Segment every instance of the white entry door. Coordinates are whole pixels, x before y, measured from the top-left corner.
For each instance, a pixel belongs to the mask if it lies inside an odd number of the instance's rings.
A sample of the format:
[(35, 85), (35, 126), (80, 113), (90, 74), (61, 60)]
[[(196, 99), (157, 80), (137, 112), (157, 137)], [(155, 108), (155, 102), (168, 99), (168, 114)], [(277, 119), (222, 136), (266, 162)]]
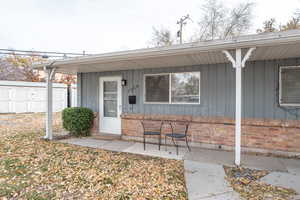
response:
[(120, 116), (122, 111), (122, 107), (121, 82), (121, 77), (100, 77), (100, 94), (99, 92), (100, 98), (99, 106), (100, 114), (100, 132), (102, 133), (121, 134), (121, 120)]

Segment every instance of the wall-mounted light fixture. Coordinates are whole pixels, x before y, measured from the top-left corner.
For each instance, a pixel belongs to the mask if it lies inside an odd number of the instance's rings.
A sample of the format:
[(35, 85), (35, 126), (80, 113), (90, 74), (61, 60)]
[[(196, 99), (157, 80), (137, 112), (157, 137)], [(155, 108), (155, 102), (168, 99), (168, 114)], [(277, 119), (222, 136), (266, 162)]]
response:
[(127, 80), (123, 79), (121, 81), (121, 85), (124, 86), (128, 85), (127, 84)]

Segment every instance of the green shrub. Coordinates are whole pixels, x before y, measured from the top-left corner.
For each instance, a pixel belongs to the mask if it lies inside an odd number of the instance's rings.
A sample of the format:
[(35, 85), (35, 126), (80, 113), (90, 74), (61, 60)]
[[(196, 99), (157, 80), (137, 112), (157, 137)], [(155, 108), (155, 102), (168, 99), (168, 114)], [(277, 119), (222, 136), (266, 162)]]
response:
[(87, 108), (79, 107), (73, 107), (71, 108), (65, 108), (62, 112), (63, 128), (69, 131), (71, 135), (78, 136), (89, 136), (90, 134), (90, 130), (92, 127), (94, 115), (92, 110)]

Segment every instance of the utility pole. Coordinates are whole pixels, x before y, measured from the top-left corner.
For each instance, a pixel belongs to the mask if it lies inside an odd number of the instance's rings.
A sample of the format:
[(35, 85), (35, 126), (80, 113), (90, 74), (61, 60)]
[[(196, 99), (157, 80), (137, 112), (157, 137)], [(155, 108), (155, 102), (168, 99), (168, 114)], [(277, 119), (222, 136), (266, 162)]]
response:
[(179, 30), (178, 32), (177, 30), (177, 37), (181, 38), (180, 39), (180, 44), (182, 44), (182, 36), (183, 26), (187, 24), (187, 22), (186, 22), (188, 19), (192, 21), (188, 13), (186, 16), (181, 17), (179, 21), (177, 21), (177, 25), (178, 23), (180, 27)]

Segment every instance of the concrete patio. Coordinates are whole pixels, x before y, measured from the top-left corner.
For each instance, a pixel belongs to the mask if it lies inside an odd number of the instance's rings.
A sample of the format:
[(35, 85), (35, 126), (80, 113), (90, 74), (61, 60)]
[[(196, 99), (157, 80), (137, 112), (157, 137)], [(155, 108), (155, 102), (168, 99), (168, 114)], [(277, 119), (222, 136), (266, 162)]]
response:
[[(146, 150), (144, 151), (142, 143), (117, 140), (102, 140), (91, 138), (71, 138), (58, 141), (65, 143), (72, 144), (94, 148), (99, 148), (112, 151), (124, 152), (173, 159), (184, 160), (185, 174), (186, 184), (188, 192), (188, 196), (190, 200), (204, 199), (207, 200), (231, 200), (240, 199), (239, 194), (233, 190), (225, 179), (225, 173), (222, 165), (234, 166), (234, 153), (232, 152), (212, 150), (196, 148), (192, 148), (192, 152), (188, 152), (186, 148), (180, 148), (179, 155), (176, 155), (176, 149), (172, 146), (168, 146), (166, 149), (164, 145), (159, 152), (158, 146), (153, 144), (146, 144)], [(251, 155), (242, 155), (242, 166), (249, 168), (262, 169), (271, 171), (271, 173), (263, 178), (262, 181), (274, 185), (286, 187), (294, 189), (300, 195), (300, 160)], [(299, 195), (294, 199), (300, 199)]]

